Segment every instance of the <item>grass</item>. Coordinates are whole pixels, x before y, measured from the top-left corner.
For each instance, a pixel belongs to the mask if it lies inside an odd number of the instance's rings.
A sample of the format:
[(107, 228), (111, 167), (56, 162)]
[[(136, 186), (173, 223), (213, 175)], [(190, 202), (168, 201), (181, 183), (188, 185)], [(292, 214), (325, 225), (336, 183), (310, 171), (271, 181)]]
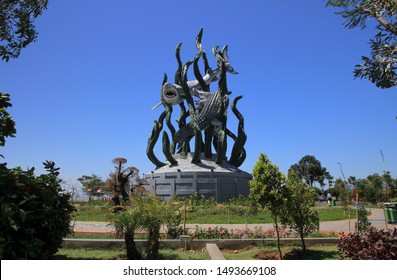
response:
[[(349, 219), (349, 212), (340, 207), (325, 207), (323, 208), (319, 208), (320, 217), (320, 221), (328, 221), (345, 220)], [(350, 218), (355, 220), (356, 216), (356, 210), (354, 209), (349, 209), (350, 213)]]
[[(126, 259), (126, 254), (124, 250), (120, 249), (97, 249), (81, 248), (77, 249), (65, 248), (61, 248), (58, 253), (54, 256), (54, 259), (59, 260), (111, 260)], [(335, 260), (339, 259), (336, 245), (323, 245), (321, 246), (311, 246), (304, 255), (298, 247), (282, 246), (282, 252), (286, 259), (313, 260)], [(264, 246), (262, 247), (254, 247), (241, 250), (223, 250), (222, 253), (226, 260), (246, 260), (269, 259), (278, 259), (278, 251), (276, 246)], [(161, 259), (168, 260), (209, 260), (210, 258), (208, 253), (205, 249), (194, 251), (184, 251), (170, 247), (160, 248), (160, 253)]]
[[(74, 233), (73, 234), (69, 234), (65, 237), (67, 238), (72, 239), (116, 239), (115, 233)], [(147, 239), (147, 234), (138, 234), (136, 233), (134, 238), (135, 240), (142, 239)], [(163, 234), (160, 235), (161, 238), (165, 238), (165, 235)]]
[(75, 204), (77, 210), (74, 214), (75, 218), (75, 220), (82, 221), (108, 222), (112, 222), (111, 215), (111, 206), (107, 204), (97, 205), (91, 205), (87, 203), (83, 203), (85, 204)]
[(77, 239), (115, 239), (115, 234), (79, 234), (73, 233), (75, 234), (70, 234), (66, 236), (66, 238)]
[[(95, 249), (89, 248), (61, 248), (58, 252), (54, 257), (54, 259), (59, 260), (111, 260), (126, 259), (126, 255), (125, 250), (121, 249), (107, 249), (99, 248)], [(161, 259), (168, 260), (209, 260), (210, 258), (208, 253), (206, 250), (194, 251), (184, 251), (170, 247), (165, 247), (160, 249), (160, 255)]]
[[(224, 206), (218, 207), (218, 204), (215, 208), (210, 206), (197, 208), (195, 211), (187, 211), (187, 224), (257, 224), (272, 223), (272, 220), (269, 211), (265, 210), (259, 210), (254, 214), (250, 213), (250, 207), (232, 206)], [(112, 222), (112, 206), (108, 203), (101, 203), (96, 202), (93, 206), (87, 203), (81, 204), (76, 204), (77, 212), (75, 212), (75, 220), (82, 221)], [(348, 211), (346, 211), (340, 207), (319, 207), (320, 221), (331, 221), (349, 219)], [(356, 213), (354, 209), (350, 209), (351, 220), (355, 218)]]
[[(282, 246), (282, 252), (285, 259), (314, 260), (335, 260), (339, 259), (338, 252), (336, 245), (323, 245), (321, 246), (311, 246), (304, 255), (300, 249), (301, 248), (296, 247)], [(248, 248), (244, 250), (232, 250), (222, 251), (223, 254), (226, 260), (244, 260), (267, 259), (278, 259), (279, 254), (276, 246), (265, 246), (263, 247), (258, 247)]]

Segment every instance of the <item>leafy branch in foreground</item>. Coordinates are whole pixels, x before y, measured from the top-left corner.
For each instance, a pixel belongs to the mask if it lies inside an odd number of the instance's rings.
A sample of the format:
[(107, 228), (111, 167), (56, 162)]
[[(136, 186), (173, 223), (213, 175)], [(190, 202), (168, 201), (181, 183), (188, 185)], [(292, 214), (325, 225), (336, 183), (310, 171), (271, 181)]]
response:
[(362, 56), (362, 63), (356, 65), (354, 71), (354, 78), (366, 78), (378, 87), (382, 89), (390, 88), (397, 85), (397, 45), (396, 41), (397, 35), (397, 2), (393, 0), (376, 1), (372, 0), (356, 0), (352, 1), (344, 0), (328, 0), (326, 6), (332, 6), (340, 9), (336, 14), (340, 15), (345, 19), (344, 26), (349, 29), (358, 28), (365, 29), (370, 19), (376, 20), (376, 29), (378, 32), (370, 41), (371, 57)]

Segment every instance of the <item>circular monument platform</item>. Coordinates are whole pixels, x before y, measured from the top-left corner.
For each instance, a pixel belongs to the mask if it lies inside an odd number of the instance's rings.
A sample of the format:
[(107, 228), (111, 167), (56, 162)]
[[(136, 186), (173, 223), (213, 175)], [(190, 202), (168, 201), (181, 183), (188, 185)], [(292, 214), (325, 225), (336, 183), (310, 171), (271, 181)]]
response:
[(231, 198), (249, 194), (249, 182), (252, 178), (252, 175), (236, 167), (229, 164), (225, 161), (220, 165), (216, 164), (214, 157), (210, 159), (206, 158), (202, 155), (200, 163), (196, 164), (191, 163), (192, 156), (189, 154), (185, 159), (179, 155), (175, 155), (175, 159), (178, 161), (178, 165), (167, 165), (157, 169), (149, 174), (145, 174), (144, 177), (147, 181), (149, 185), (145, 187), (150, 192), (156, 191), (157, 195), (168, 200), (174, 196), (188, 196), (197, 193), (206, 197), (214, 197), (219, 202), (225, 201)]

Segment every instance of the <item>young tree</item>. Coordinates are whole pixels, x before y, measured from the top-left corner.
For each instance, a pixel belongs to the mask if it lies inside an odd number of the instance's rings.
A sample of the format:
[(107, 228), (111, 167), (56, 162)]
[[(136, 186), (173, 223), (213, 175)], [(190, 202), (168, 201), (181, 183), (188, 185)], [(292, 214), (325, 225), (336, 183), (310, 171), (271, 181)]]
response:
[(319, 226), (319, 217), (317, 212), (314, 208), (315, 204), (316, 191), (308, 186), (295, 172), (292, 168), (288, 173), (288, 178), (285, 187), (285, 194), (286, 198), (280, 221), (285, 225), (296, 231), (300, 237), (302, 245), (302, 250), (306, 252), (306, 246), (304, 238), (311, 232), (318, 230)]
[(142, 254), (137, 247), (134, 239), (135, 237), (135, 231), (140, 229), (143, 227), (144, 211), (144, 201), (141, 196), (134, 196), (128, 208), (124, 211), (119, 212), (114, 215), (113, 218), (116, 228), (122, 230), (125, 241), (127, 256), (128, 260), (139, 260), (143, 258)]
[(0, 3), (0, 55), (2, 60), (9, 61), (10, 58), (17, 58), (20, 54), (21, 50), (36, 40), (38, 34), (35, 29), (34, 20), (41, 15), (43, 10), (47, 9), (48, 0), (2, 0)]
[(252, 172), (253, 178), (250, 182), (250, 195), (263, 207), (267, 207), (271, 213), (277, 236), (278, 244), (278, 248), (280, 259), (282, 259), (282, 255), (280, 243), (279, 226), (279, 219), (285, 202), (284, 191), (285, 175), (281, 172), (279, 170), (278, 166), (272, 163), (265, 154), (261, 153), (257, 162), (254, 167)]
[(169, 211), (169, 207), (166, 201), (163, 200), (156, 195), (149, 195), (143, 198), (145, 199), (144, 208), (143, 227), (148, 230), (148, 242), (146, 248), (146, 259), (151, 260), (155, 260), (159, 258), (159, 247), (160, 231), (161, 225), (165, 223), (168, 219)]
[(341, 9), (336, 13), (340, 15), (345, 19), (344, 26), (350, 29), (357, 28), (365, 29), (370, 19), (375, 20), (377, 33), (373, 39), (370, 39), (371, 53), (371, 57), (362, 56), (362, 63), (355, 66), (354, 73), (355, 78), (366, 78), (380, 88), (384, 89), (396, 86), (397, 82), (397, 44), (396, 40), (397, 36), (397, 4), (395, 0), (384, 0), (380, 1), (376, 0), (328, 0), (326, 5), (339, 8)]
[[(113, 218), (116, 228), (123, 229), (128, 259), (140, 259), (144, 258), (150, 260), (159, 259), (159, 248), (160, 230), (161, 226), (171, 220), (175, 220), (179, 214), (175, 209), (175, 205), (172, 203), (168, 203), (154, 194), (144, 195), (134, 194), (131, 199), (131, 203), (123, 209), (126, 210), (114, 214)], [(134, 240), (135, 230), (144, 229), (148, 231), (148, 241), (145, 246), (145, 254), (142, 254), (137, 247)]]
[(120, 157), (111, 160), (114, 165), (115, 171), (110, 173), (107, 181), (107, 185), (111, 188), (112, 192), (112, 200), (115, 207), (121, 205), (120, 198), (120, 194), (125, 202), (129, 200), (129, 195), (126, 189), (127, 184), (131, 179), (139, 174), (139, 170), (135, 167), (125, 167), (124, 164), (127, 163), (127, 159)]

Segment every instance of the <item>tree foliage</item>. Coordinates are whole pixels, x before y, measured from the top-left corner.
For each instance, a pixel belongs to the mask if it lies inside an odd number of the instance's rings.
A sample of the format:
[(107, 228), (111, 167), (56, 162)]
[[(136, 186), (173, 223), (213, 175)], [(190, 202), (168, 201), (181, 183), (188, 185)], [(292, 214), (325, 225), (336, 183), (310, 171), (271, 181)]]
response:
[(6, 109), (13, 106), (10, 102), (10, 98), (9, 94), (4, 93), (0, 93), (0, 146), (4, 146), (5, 144), (6, 137), (15, 137), (16, 130), (15, 127), (15, 123), (12, 118), (10, 114), (9, 114)]
[(311, 187), (313, 187), (316, 181), (322, 188), (325, 184), (325, 178), (330, 182), (333, 178), (323, 166), (322, 166), (320, 161), (311, 155), (307, 155), (302, 157), (298, 163), (291, 166), (291, 167), (295, 172), (298, 175)]
[[(46, 161), (44, 166), (48, 173), (44, 175), (34, 176), (34, 168), (24, 171), (20, 168), (8, 169), (6, 163), (0, 163), (0, 259), (45, 259), (55, 254), (62, 243), (64, 238), (70, 231), (70, 221), (75, 208), (70, 202), (70, 195), (64, 192), (60, 186), (59, 171), (54, 162)], [(9, 96), (1, 93), (0, 98), (0, 137), (2, 147), (5, 143), (5, 138), (15, 134), (15, 124), (5, 109), (11, 106)]]
[(253, 169), (252, 174), (253, 178), (250, 182), (250, 194), (260, 205), (269, 209), (275, 226), (277, 236), (280, 259), (282, 258), (279, 233), (279, 220), (285, 200), (284, 195), (285, 176), (279, 169), (277, 165), (271, 163), (267, 155), (261, 153), (258, 160)]
[(64, 192), (60, 186), (59, 172), (54, 163), (48, 161), (43, 164), (48, 173), (44, 175), (34, 176), (34, 168), (23, 172), (20, 168), (8, 169), (5, 164), (0, 164), (0, 223), (1, 227), (0, 236), (0, 259), (47, 259), (56, 253), (58, 249), (61, 245), (64, 237), (71, 232), (70, 227), (70, 223), (72, 216), (72, 212), (76, 210), (70, 201), (70, 195)]
[(83, 187), (83, 191), (87, 193), (88, 195), (91, 200), (91, 196), (100, 196), (105, 193), (110, 191), (109, 187), (107, 187), (105, 183), (99, 175), (93, 174), (91, 175), (84, 175), (77, 179), (82, 185)]
[(37, 39), (38, 34), (35, 28), (34, 22), (37, 17), (41, 15), (43, 11), (47, 8), (48, 0), (2, 0), (0, 3), (0, 55), (2, 60), (9, 61), (10, 58), (17, 58), (20, 54), (21, 50)]
[(375, 203), (382, 201), (390, 200), (394, 200), (397, 198), (396, 194), (397, 186), (397, 179), (391, 177), (390, 172), (386, 172), (382, 175), (376, 173), (369, 175), (363, 179), (354, 179), (353, 183), (355, 188), (355, 190), (359, 191), (360, 199), (366, 202)]
[(314, 209), (315, 203), (315, 198), (317, 194), (315, 190), (311, 188), (297, 175), (293, 169), (290, 169), (288, 175), (285, 187), (286, 198), (281, 218), (282, 223), (297, 232), (301, 240), (303, 251), (306, 251), (306, 246), (304, 238), (311, 232), (318, 230), (319, 226), (319, 219), (318, 212)]
[(350, 29), (355, 28), (365, 29), (370, 19), (375, 20), (377, 33), (372, 40), (370, 38), (371, 57), (362, 56), (362, 63), (356, 65), (354, 71), (355, 78), (363, 78), (367, 79), (373, 83), (378, 87), (383, 89), (396, 86), (397, 82), (397, 45), (396, 41), (397, 35), (397, 24), (396, 20), (397, 12), (397, 2), (394, 0), (356, 0), (352, 1), (346, 0), (327, 0), (327, 6), (336, 7), (340, 9), (337, 13), (345, 19), (344, 26)]
[(116, 228), (122, 229), (126, 247), (127, 258), (131, 260), (138, 260), (142, 259), (142, 254), (136, 245), (135, 240), (135, 232), (142, 228), (144, 215), (144, 208), (143, 201), (142, 197), (136, 196), (132, 199), (130, 207), (118, 213), (113, 216), (113, 220)]
[(332, 190), (331, 193), (334, 194), (335, 194), (341, 203), (345, 210), (347, 210), (348, 206), (350, 203), (352, 198), (351, 191), (348, 186), (346, 181), (345, 183), (342, 179), (338, 179), (335, 181), (335, 185), (334, 189), (336, 189), (337, 193), (334, 193)]
[[(168, 203), (156, 195), (146, 195), (134, 194), (131, 199), (128, 206), (124, 207), (124, 210), (114, 214), (114, 221), (117, 228), (122, 228), (124, 235), (128, 259), (145, 259), (152, 260), (159, 259), (159, 247), (160, 231), (161, 225), (169, 223), (171, 220), (175, 220), (176, 216), (180, 215), (176, 210), (175, 205), (172, 201)], [(142, 252), (136, 245), (134, 239), (135, 231), (142, 229), (148, 232), (148, 241), (145, 246), (145, 252)]]

